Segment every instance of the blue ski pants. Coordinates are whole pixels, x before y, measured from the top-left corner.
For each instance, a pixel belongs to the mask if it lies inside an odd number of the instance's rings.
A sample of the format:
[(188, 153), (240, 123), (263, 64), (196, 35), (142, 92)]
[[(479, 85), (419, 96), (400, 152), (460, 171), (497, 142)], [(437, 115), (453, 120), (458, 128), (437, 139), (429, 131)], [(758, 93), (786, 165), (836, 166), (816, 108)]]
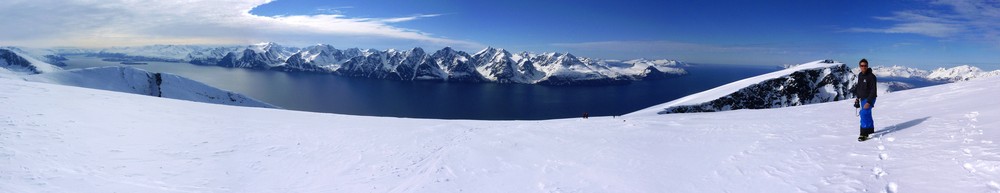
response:
[[(861, 109), (859, 113), (860, 115), (860, 127), (862, 128), (866, 128), (873, 129), (874, 127), (874, 123), (872, 115), (872, 110), (875, 106), (874, 104), (876, 100), (872, 98), (870, 102), (868, 99), (861, 99), (860, 101)], [(865, 104), (870, 104), (870, 108), (866, 109), (864, 108)]]

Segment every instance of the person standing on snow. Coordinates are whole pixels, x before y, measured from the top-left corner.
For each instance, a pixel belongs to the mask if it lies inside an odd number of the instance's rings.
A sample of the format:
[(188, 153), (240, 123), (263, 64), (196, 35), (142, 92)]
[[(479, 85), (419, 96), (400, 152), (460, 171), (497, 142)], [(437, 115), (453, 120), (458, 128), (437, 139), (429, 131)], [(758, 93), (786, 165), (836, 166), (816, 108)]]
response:
[(874, 124), (872, 116), (872, 109), (876, 100), (877, 94), (877, 80), (875, 76), (868, 67), (868, 61), (865, 59), (861, 59), (859, 63), (860, 71), (855, 88), (855, 94), (856, 98), (854, 106), (861, 109), (859, 113), (860, 119), (860, 135), (858, 139), (860, 142), (869, 139), (869, 135), (874, 133)]

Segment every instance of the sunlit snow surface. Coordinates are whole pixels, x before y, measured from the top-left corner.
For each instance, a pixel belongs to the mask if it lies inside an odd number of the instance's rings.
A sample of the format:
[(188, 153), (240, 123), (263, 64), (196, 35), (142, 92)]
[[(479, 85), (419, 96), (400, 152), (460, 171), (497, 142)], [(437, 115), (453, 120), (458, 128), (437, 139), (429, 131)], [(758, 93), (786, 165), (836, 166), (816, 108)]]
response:
[(987, 78), (883, 94), (874, 110), (877, 138), (857, 143), (858, 123), (851, 100), (768, 110), (741, 110), (713, 113), (642, 115), (623, 118), (599, 117), (537, 121), (487, 121), (412, 119), (352, 116), (209, 104), (25, 81), (8, 76), (0, 79), (0, 192), (728, 192), (1000, 192), (1000, 121), (1000, 78)]

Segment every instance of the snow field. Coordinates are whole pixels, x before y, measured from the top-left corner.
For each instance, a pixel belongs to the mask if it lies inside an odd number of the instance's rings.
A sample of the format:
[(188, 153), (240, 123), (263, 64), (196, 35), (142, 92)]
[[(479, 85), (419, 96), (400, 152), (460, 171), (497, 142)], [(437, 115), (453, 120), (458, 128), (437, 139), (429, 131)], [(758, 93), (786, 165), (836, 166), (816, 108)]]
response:
[(723, 112), (529, 121), (436, 120), (354, 116), (216, 105), (0, 78), (0, 145), (0, 192), (727, 192), (1000, 192), (1000, 150), (994, 140), (999, 139), (1000, 78), (987, 78), (891, 93), (881, 96), (874, 112), (877, 132), (875, 139), (856, 143), (858, 126), (851, 100), (766, 110), (740, 110)]

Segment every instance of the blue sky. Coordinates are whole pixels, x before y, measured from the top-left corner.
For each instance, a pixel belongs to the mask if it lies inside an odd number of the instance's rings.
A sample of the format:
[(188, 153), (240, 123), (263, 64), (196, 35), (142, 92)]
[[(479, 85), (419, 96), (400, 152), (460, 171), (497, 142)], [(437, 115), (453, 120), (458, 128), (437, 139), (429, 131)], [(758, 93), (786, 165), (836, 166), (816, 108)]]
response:
[(580, 1), (455, 1), (434, 0), (412, 1), (365, 0), (327, 1), (303, 0), (258, 0), (152, 1), (108, 0), (98, 2), (83, 0), (0, 1), (0, 18), (20, 18), (16, 20), (0, 20), (0, 26), (19, 26), (22, 30), (0, 30), (0, 45), (45, 47), (60, 46), (88, 47), (131, 46), (155, 44), (243, 44), (270, 41), (288, 45), (301, 46), (323, 43), (345, 48), (406, 49), (417, 46), (432, 50), (447, 46), (471, 52), (490, 46), (516, 51), (545, 52), (569, 52), (581, 56), (611, 59), (653, 58), (673, 59), (697, 63), (753, 64), (766, 65), (798, 63), (821, 59), (833, 59), (851, 63), (866, 57), (875, 65), (903, 65), (924, 68), (946, 67), (969, 64), (986, 69), (1000, 69), (1000, 21), (1000, 3), (987, 1)]
[(973, 30), (942, 34), (917, 30), (898, 32), (885, 31), (898, 24), (907, 22), (906, 18), (889, 19), (902, 12), (950, 14), (955, 12), (953, 6), (936, 2), (904, 1), (599, 1), (399, 1), (373, 0), (335, 1), (281, 0), (255, 8), (251, 13), (262, 15), (288, 15), (333, 13), (366, 18), (387, 18), (426, 15), (434, 15), (402, 23), (394, 26), (422, 31), (438, 37), (461, 40), (517, 51), (550, 52), (572, 52), (578, 55), (620, 59), (643, 57), (677, 59), (694, 62), (717, 63), (774, 64), (801, 62), (816, 59), (830, 58), (853, 62), (863, 57), (881, 64), (919, 65), (924, 67), (969, 64), (985, 66), (1000, 64), (1000, 43), (965, 36), (978, 32)]

